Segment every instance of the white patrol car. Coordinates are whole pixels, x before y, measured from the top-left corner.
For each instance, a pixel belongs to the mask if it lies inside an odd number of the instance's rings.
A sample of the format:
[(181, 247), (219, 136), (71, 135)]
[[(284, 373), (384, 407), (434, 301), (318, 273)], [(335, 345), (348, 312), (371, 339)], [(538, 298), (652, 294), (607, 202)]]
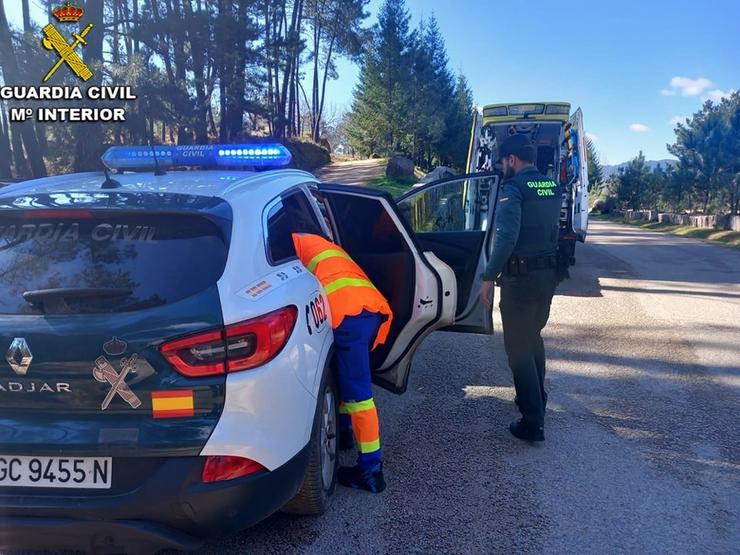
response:
[(326, 296), (317, 280), (296, 260), (291, 232), (322, 233), (345, 248), (388, 299), (395, 315), (388, 342), (371, 353), (375, 383), (399, 394), (406, 389), (412, 357), (420, 342), (435, 328), (492, 334), (492, 315), (478, 304), (479, 277), (491, 250), (490, 225), (499, 177), (492, 173), (452, 178), (417, 188), (397, 202), (379, 190), (322, 183), (308, 172), (289, 170), (164, 172), (166, 167), (188, 165), (271, 167), (285, 165), (291, 157), (282, 145), (185, 147), (113, 147), (102, 160), (118, 174), (86, 173), (47, 178), (11, 185), (0, 190), (0, 513), (0, 548), (82, 548), (94, 551), (149, 551), (164, 547), (195, 548), (206, 536), (245, 528), (279, 509), (304, 514), (323, 513), (336, 486), (338, 398), (332, 367), (332, 333)]

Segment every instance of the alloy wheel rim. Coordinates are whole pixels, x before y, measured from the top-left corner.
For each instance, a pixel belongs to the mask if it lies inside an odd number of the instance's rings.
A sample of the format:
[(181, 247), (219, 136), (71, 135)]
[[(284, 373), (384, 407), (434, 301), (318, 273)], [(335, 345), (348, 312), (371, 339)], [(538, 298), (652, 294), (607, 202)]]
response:
[(324, 393), (323, 400), (321, 428), (321, 467), (323, 487), (327, 490), (330, 488), (333, 481), (335, 465), (336, 465), (337, 429), (335, 402), (334, 394), (330, 387), (327, 387)]

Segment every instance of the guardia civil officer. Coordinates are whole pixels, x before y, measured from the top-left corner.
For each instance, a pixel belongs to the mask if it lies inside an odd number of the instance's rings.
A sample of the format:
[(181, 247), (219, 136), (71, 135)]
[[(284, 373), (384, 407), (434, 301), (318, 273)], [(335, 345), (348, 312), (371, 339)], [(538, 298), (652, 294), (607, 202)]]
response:
[(544, 419), (547, 396), (544, 388), (545, 368), (545, 352), (541, 331), (548, 321), (551, 303), (558, 280), (556, 255), (559, 230), (559, 214), (561, 202), (561, 188), (555, 181), (541, 174), (533, 164), (535, 157), (535, 148), (525, 135), (516, 134), (503, 141), (499, 151), (505, 178), (499, 198), (495, 220), (495, 243), (491, 259), (482, 277), (481, 301), (490, 308), (493, 300), (494, 282), (498, 277), (501, 288), (500, 308), (503, 326), (505, 348), (512, 373), (517, 397), (516, 401), (523, 418), (511, 423), (510, 430), (515, 437), (527, 441), (544, 441)]

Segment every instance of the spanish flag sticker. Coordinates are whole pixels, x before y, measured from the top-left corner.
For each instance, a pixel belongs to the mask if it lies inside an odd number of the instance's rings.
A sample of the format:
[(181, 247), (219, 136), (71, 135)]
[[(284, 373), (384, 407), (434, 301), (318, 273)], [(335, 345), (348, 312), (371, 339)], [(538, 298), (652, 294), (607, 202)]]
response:
[(152, 392), (152, 412), (155, 419), (163, 418), (194, 417), (194, 399), (192, 390), (174, 390), (172, 391), (156, 391)]

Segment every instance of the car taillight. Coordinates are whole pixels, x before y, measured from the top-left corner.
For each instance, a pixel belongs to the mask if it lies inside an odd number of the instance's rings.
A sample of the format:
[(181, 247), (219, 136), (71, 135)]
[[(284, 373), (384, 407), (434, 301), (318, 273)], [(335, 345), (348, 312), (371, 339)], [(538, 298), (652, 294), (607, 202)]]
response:
[(266, 469), (262, 465), (252, 460), (246, 458), (231, 456), (208, 456), (204, 465), (202, 473), (202, 482), (207, 483), (221, 482), (246, 476)]
[(250, 369), (262, 365), (276, 356), (286, 344), (294, 328), (298, 312), (296, 306), (289, 306), (251, 320), (227, 326), (220, 330), (211, 330), (187, 337), (167, 342), (161, 346), (161, 352), (168, 362), (173, 365), (178, 372), (188, 377), (203, 377)]

